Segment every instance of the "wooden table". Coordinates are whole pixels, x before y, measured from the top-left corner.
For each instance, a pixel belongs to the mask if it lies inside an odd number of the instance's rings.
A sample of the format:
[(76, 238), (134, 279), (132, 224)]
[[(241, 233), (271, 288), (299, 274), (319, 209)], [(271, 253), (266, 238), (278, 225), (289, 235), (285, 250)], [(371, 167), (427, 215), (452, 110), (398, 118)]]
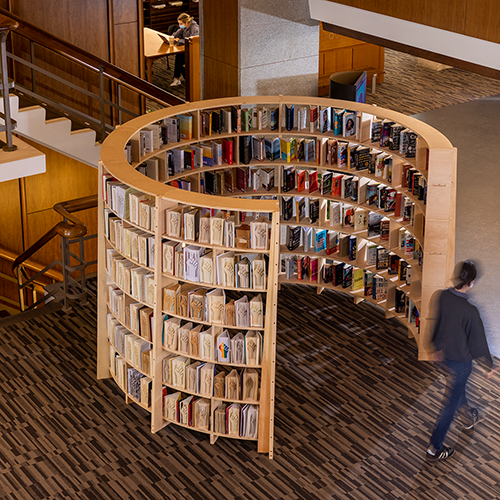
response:
[(159, 32), (146, 27), (144, 29), (144, 53), (147, 65), (147, 78), (150, 83), (152, 80), (152, 68), (154, 60), (166, 56), (183, 52), (185, 51), (184, 45), (171, 45), (163, 41), (159, 36)]

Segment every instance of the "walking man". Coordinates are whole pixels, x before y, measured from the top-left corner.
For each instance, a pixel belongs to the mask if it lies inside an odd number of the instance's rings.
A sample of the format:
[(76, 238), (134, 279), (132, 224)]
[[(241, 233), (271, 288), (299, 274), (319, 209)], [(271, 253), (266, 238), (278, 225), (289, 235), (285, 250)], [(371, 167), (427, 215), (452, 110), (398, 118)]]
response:
[(473, 359), (484, 358), (487, 365), (491, 368), (493, 363), (486, 339), (484, 328), (479, 312), (476, 307), (468, 302), (467, 293), (473, 286), (477, 273), (475, 265), (470, 261), (466, 261), (459, 265), (460, 272), (455, 287), (442, 291), (439, 300), (439, 307), (437, 319), (433, 335), (434, 348), (439, 352), (449, 372), (449, 378), (447, 386), (447, 397), (436, 425), (431, 437), (429, 448), (426, 455), (427, 460), (433, 462), (445, 460), (453, 455), (454, 449), (443, 444), (456, 412), (460, 409), (464, 410), (465, 420), (464, 430), (472, 430), (479, 417), (478, 410), (469, 406), (466, 397), (466, 386), (468, 378), (471, 373)]

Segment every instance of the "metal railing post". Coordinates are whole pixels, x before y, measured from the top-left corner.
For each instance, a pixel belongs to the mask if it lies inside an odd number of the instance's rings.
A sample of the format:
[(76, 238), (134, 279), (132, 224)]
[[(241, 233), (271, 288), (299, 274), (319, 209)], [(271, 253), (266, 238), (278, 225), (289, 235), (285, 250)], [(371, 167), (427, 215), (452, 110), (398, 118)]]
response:
[(6, 47), (6, 40), (8, 32), (6, 31), (0, 31), (0, 40), (1, 62), (1, 86), (3, 95), (4, 105), (6, 143), (3, 147), (3, 151), (17, 151), (17, 146), (13, 145), (12, 136), (12, 126), (10, 106), (9, 89)]
[(21, 312), (25, 311), (25, 309), (24, 290), (20, 287), (22, 287), (22, 267), (20, 264), (17, 268), (17, 273), (18, 288), (19, 294), (20, 308)]
[[(69, 259), (70, 261), (69, 248), (69, 243), (68, 239), (61, 235), (61, 243), (63, 276), (64, 303), (63, 311), (67, 312), (72, 309), (69, 303), (69, 273), (68, 268), (70, 264)], [(63, 220), (66, 221), (66, 219)]]
[(118, 83), (117, 86), (117, 103), (119, 107), (118, 108), (118, 124), (121, 125), (122, 123), (122, 117), (121, 98), (122, 88), (120, 83)]
[[(35, 46), (34, 42), (30, 39), (30, 60), (31, 64), (35, 65)], [(31, 71), (32, 81), (32, 92), (36, 93), (36, 71), (33, 67)]]
[[(86, 270), (85, 265), (81, 270), (80, 274), (81, 280), (81, 289), (83, 296), (81, 303), (82, 306), (86, 306), (88, 303), (87, 297), (86, 278)], [(85, 262), (84, 237), (79, 237), (80, 258), (80, 262)]]
[(104, 68), (101, 64), (99, 67), (99, 76), (100, 98), (100, 105), (101, 127), (101, 142), (103, 142), (106, 136), (105, 110), (104, 82)]

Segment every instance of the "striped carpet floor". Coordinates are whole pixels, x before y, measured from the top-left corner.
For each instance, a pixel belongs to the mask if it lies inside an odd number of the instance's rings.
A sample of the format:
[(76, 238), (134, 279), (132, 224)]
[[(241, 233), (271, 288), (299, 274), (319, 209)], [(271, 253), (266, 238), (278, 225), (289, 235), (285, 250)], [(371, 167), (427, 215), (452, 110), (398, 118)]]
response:
[(76, 307), (68, 314), (59, 311), (0, 329), (0, 381), (0, 498), (10, 499), (229, 499), (272, 499), (276, 500), (315, 499), (489, 499), (500, 498), (500, 417), (500, 379), (487, 382), (477, 367), (470, 382), (470, 399), (480, 407), (483, 419), (472, 434), (464, 434), (458, 422), (453, 425), (448, 441), (458, 452), (449, 462), (430, 466), (424, 459), (429, 433), (437, 416), (446, 378), (435, 365), (416, 362), (416, 347), (396, 320), (386, 320), (378, 309), (369, 304), (354, 305), (350, 296), (324, 291), (319, 297), (311, 287), (285, 286), (280, 290), (276, 388), (275, 459), (256, 453), (255, 443), (220, 439), (212, 446), (205, 435), (170, 426), (153, 435), (150, 431), (149, 414), (136, 405), (126, 405), (119, 389), (111, 381), (95, 381), (96, 301), (94, 296), (87, 307)]
[[(451, 67), (437, 71), (425, 65), (425, 62), (411, 55), (386, 48), (385, 53), (385, 69), (384, 82), (376, 86), (376, 92), (372, 95), (370, 84), (367, 90), (366, 102), (390, 109), (409, 115), (420, 113), (493, 95), (500, 94), (500, 81)], [(173, 70), (174, 60), (171, 56), (169, 68), (166, 58), (156, 60), (153, 65), (153, 83), (159, 87), (185, 100), (185, 85), (170, 87), (173, 77)], [(148, 100), (148, 108), (154, 110), (160, 107)]]

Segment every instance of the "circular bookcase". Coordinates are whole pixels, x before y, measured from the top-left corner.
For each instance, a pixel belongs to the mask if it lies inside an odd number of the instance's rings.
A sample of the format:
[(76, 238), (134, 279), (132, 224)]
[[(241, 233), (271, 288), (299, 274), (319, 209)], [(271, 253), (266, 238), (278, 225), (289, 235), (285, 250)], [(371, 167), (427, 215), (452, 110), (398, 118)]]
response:
[(427, 336), (433, 322), (429, 305), (433, 292), (447, 286), (454, 262), (456, 150), (442, 134), (422, 122), (396, 112), (354, 102), (292, 96), (263, 96), (195, 102), (158, 111), (134, 119), (116, 129), (102, 145), (100, 166), (99, 293), (98, 336), (98, 378), (113, 377), (130, 401), (150, 410), (153, 433), (171, 423), (209, 434), (212, 444), (220, 437), (258, 441), (258, 452), (273, 454), (274, 389), (277, 297), (280, 284), (289, 283), (338, 290), (352, 295), (355, 302), (370, 301), (405, 324), (416, 342), (421, 360), (432, 359)]

